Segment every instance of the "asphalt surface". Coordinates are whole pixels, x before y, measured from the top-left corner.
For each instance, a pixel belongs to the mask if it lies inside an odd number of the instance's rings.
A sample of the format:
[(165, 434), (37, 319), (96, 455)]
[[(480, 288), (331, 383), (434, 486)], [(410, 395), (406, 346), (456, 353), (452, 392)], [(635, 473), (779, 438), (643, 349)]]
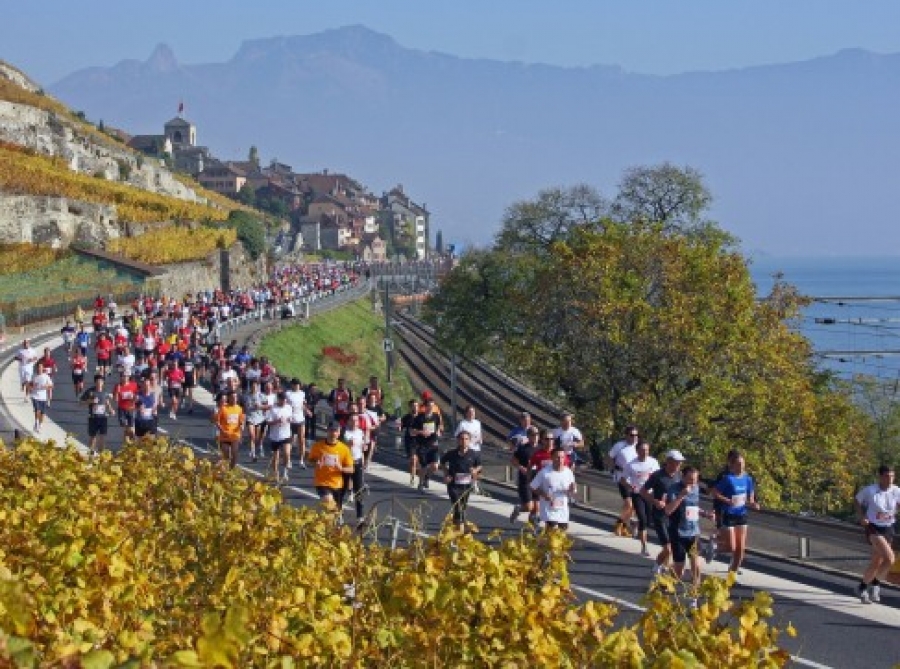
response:
[[(856, 579), (805, 569), (798, 565), (752, 556), (746, 561), (744, 572), (733, 592), (736, 598), (751, 598), (757, 590), (770, 591), (775, 598), (775, 624), (783, 627), (790, 621), (798, 631), (797, 638), (782, 637), (781, 644), (797, 656), (796, 666), (863, 667), (890, 667), (900, 662), (900, 596), (896, 591), (884, 592), (882, 604), (863, 605), (853, 595)], [(574, 590), (579, 597), (618, 601), (626, 622), (639, 614), (641, 600), (651, 582), (652, 558), (641, 558), (637, 541), (612, 536), (612, 522), (589, 511), (574, 510), (570, 532), (575, 540), (570, 568)], [(436, 533), (451, 507), (444, 487), (434, 481), (426, 492), (410, 487), (403, 457), (391, 446), (383, 447), (366, 479), (371, 491), (366, 498), (367, 508), (375, 507), (375, 527), (367, 538), (384, 542), (391, 541), (390, 517), (398, 520), (398, 542), (407, 542), (413, 532)], [(515, 492), (503, 485), (484, 484), (484, 495), (472, 497), (468, 518), (483, 539), (496, 529), (505, 537), (525, 530), (522, 523), (511, 524), (508, 518)], [(81, 444), (87, 444), (87, 410), (76, 402), (65, 352), (58, 348), (53, 352), (59, 368), (49, 419)], [(213, 432), (209, 420), (209, 393), (199, 390), (200, 400), (192, 414), (182, 413), (173, 421), (165, 410), (160, 412), (160, 433), (184, 441), (202, 453), (214, 451)], [(30, 406), (24, 403), (18, 386), (15, 363), (3, 370), (2, 398), (10, 419), (30, 432)], [(283, 491), (287, 502), (298, 505), (318, 504), (311, 485), (312, 472), (295, 466)], [(266, 464), (250, 462), (247, 450), (242, 451), (240, 465), (249, 475), (262, 476)], [(112, 419), (108, 443), (115, 452), (122, 442), (123, 431)], [(725, 575), (726, 564), (718, 560), (704, 569), (705, 573)], [(60, 438), (60, 432), (49, 424), (39, 436)], [(354, 522), (354, 511), (346, 504), (344, 513), (348, 522)]]

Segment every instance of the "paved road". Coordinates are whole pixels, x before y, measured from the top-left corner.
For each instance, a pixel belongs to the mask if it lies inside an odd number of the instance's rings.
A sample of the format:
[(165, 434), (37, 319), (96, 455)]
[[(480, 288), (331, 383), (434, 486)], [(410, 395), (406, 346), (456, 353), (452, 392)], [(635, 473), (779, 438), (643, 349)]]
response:
[[(750, 598), (756, 590), (767, 590), (775, 596), (776, 623), (783, 626), (790, 621), (799, 631), (798, 639), (783, 639), (783, 644), (799, 657), (797, 666), (865, 667), (888, 667), (900, 662), (900, 597), (895, 590), (886, 594), (881, 605), (862, 605), (849, 594), (855, 586), (854, 579), (826, 574), (767, 559), (751, 557), (734, 593), (737, 597)], [(650, 580), (652, 561), (639, 555), (636, 541), (612, 536), (610, 523), (592, 513), (575, 511), (570, 533), (575, 539), (571, 569), (575, 591), (582, 597), (620, 601), (626, 618), (636, 615)], [(391, 513), (402, 521), (399, 541), (408, 540), (414, 518), (421, 519), (420, 532), (436, 533), (450, 506), (442, 487), (434, 483), (429, 491), (419, 492), (408, 486), (409, 475), (400, 469), (403, 459), (391, 448), (383, 448), (367, 479), (372, 491), (367, 503), (376, 505), (379, 520)], [(66, 432), (83, 445), (87, 443), (85, 409), (76, 403), (65, 357), (58, 348), (54, 353), (60, 370), (50, 416), (56, 425), (47, 425), (40, 436), (62, 441)], [(514, 492), (500, 485), (485, 485), (485, 496), (472, 498), (470, 517), (484, 538), (495, 529), (506, 535), (523, 531), (521, 524), (513, 527), (508, 519)], [(184, 440), (201, 452), (211, 449), (212, 431), (209, 422), (210, 395), (201, 389), (200, 404), (193, 415), (181, 414), (176, 421), (162, 413), (159, 426), (168, 436)], [(5, 368), (0, 379), (0, 394), (12, 419), (25, 428), (31, 427), (31, 412), (18, 388), (16, 365)], [(283, 494), (294, 505), (316, 504), (309, 471), (294, 468)], [(241, 465), (251, 475), (261, 475), (263, 465), (250, 463), (244, 452)], [(122, 431), (117, 425), (111, 427), (110, 442), (114, 449), (121, 443)], [(708, 573), (725, 574), (725, 563), (717, 562), (707, 568)], [(380, 540), (389, 541), (389, 530), (385, 526), (377, 532)], [(352, 509), (344, 511), (348, 520), (352, 520)]]

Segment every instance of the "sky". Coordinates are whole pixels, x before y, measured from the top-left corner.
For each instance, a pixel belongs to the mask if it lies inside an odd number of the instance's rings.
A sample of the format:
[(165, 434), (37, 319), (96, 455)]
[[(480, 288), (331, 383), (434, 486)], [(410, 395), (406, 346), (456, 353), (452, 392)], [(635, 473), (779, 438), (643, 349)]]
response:
[(900, 3), (896, 0), (655, 0), (460, 0), (440, 2), (417, 0), (265, 0), (259, 3), (242, 0), (157, 0), (152, 3), (116, 0), (49, 0), (45, 2), (0, 1), (0, 56), (46, 86), (76, 70), (93, 65), (108, 66), (130, 57), (144, 61), (159, 42), (169, 44), (180, 62), (192, 64), (229, 60), (245, 39), (312, 33), (357, 23), (392, 36), (400, 45), (461, 56), (567, 65), (616, 64), (631, 72), (669, 74), (698, 70), (718, 70), (807, 59), (854, 47), (882, 53), (900, 52)]

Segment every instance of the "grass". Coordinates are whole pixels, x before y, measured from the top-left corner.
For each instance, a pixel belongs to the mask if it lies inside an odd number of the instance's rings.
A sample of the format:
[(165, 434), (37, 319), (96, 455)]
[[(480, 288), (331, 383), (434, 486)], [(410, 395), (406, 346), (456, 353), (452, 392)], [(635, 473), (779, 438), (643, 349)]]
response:
[[(399, 371), (395, 365), (392, 383), (387, 384), (386, 361), (382, 345), (384, 333), (384, 316), (379, 312), (374, 312), (370, 299), (364, 298), (341, 308), (312, 317), (309, 326), (294, 326), (265, 337), (260, 345), (260, 355), (268, 356), (281, 374), (301, 379), (304, 383), (315, 381), (326, 394), (335, 386), (339, 376), (347, 379), (348, 385), (356, 395), (367, 384), (370, 375), (378, 376), (385, 395), (384, 408), (387, 413), (393, 413), (396, 399), (400, 401), (401, 409), (405, 410), (407, 401), (415, 396), (405, 369), (401, 366)], [(395, 352), (393, 360), (398, 361), (399, 357)]]

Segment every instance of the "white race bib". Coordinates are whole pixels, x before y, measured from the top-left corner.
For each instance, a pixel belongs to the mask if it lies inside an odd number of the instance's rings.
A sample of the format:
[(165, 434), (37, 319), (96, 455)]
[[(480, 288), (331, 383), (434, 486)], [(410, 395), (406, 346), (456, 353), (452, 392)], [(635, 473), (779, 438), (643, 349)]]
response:
[(552, 509), (558, 510), (567, 508), (569, 500), (568, 493), (564, 492), (554, 492), (551, 497), (550, 505)]
[(731, 499), (733, 507), (742, 507), (746, 505), (747, 495), (745, 494), (737, 494), (733, 495)]
[(700, 508), (696, 506), (685, 506), (685, 519), (690, 522), (699, 521), (700, 517)]
[(106, 405), (101, 403), (94, 405), (93, 410), (94, 415), (101, 416), (106, 414)]
[(460, 485), (467, 485), (471, 484), (472, 480), (472, 475), (469, 473), (457, 473), (454, 478), (455, 484)]
[(334, 454), (327, 454), (322, 457), (321, 464), (325, 467), (339, 467), (340, 463), (338, 456)]
[(140, 415), (142, 419), (147, 420), (152, 420), (153, 416), (153, 410), (149, 408), (143, 407), (140, 410)]

